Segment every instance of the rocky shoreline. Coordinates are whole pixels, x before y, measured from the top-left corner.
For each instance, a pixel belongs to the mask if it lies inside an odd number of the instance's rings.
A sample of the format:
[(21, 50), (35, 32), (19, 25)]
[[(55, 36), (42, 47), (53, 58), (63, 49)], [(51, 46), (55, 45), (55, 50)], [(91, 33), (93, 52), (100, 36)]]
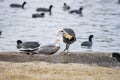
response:
[(51, 55), (40, 55), (42, 54), (28, 55), (23, 53), (15, 52), (0, 52), (0, 80), (119, 80), (120, 74), (120, 64), (118, 61), (111, 57), (111, 53), (102, 53), (96, 52), (92, 53), (82, 52), (71, 52), (70, 54), (66, 55), (63, 54), (63, 53)]
[(96, 52), (92, 53), (91, 51), (91, 53), (85, 52), (72, 52), (66, 55), (64, 55), (64, 53), (57, 54), (51, 55), (41, 55), (43, 54), (28, 55), (23, 53), (17, 52), (0, 52), (0, 61), (15, 62), (27, 62), (36, 61), (40, 61), (52, 63), (78, 63), (87, 64), (100, 66), (107, 67), (119, 67), (120, 65), (120, 63), (115, 59), (111, 57), (111, 53), (104, 53)]

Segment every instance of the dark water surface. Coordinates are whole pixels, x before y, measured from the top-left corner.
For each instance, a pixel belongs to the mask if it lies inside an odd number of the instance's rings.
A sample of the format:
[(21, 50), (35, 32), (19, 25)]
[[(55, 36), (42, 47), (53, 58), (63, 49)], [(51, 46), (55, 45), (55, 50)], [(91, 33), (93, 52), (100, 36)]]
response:
[[(0, 0), (0, 30), (4, 31), (3, 32), (1, 36), (0, 34), (0, 51), (17, 51), (16, 46), (16, 40), (20, 39), (26, 41), (37, 41), (43, 44), (52, 42), (54, 40), (56, 31), (57, 30), (61, 28), (71, 28), (75, 31), (77, 39), (77, 41), (70, 46), (70, 51), (91, 51), (110, 52), (120, 52), (120, 4), (117, 3), (117, 0), (26, 0), (27, 4), (25, 5), (25, 9), (20, 9), (10, 8), (9, 4), (14, 3), (21, 3), (25, 0)], [(46, 13), (44, 18), (41, 18), (33, 19), (32, 16), (33, 13), (37, 13), (35, 8), (42, 7), (49, 7), (49, 5), (53, 5), (52, 16), (51, 15), (50, 17), (48, 13)], [(71, 9), (77, 9), (81, 6), (83, 6), (83, 17), (78, 16), (80, 15), (73, 14), (69, 14), (69, 13), (62, 10), (63, 4), (65, 2), (71, 6)], [(93, 45), (91, 49), (87, 49), (80, 46), (81, 42), (86, 41), (88, 37), (91, 34), (95, 35), (94, 36), (93, 41)], [(62, 43), (62, 50), (65, 46), (64, 43), (63, 45)]]

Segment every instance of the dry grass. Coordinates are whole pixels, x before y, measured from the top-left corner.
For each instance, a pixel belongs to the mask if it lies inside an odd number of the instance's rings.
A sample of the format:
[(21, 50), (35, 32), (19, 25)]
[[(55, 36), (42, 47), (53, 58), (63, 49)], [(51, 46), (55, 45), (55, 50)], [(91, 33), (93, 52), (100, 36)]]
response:
[(82, 64), (75, 64), (77, 63), (71, 64), (73, 63), (65, 64), (56, 64), (44, 62), (30, 62), (20, 63), (4, 62), (0, 62), (0, 80), (119, 80), (120, 76), (120, 68), (109, 68), (103, 67), (93, 66)]
[[(83, 64), (82, 62), (71, 63), (72, 59), (73, 61), (77, 61), (73, 59), (78, 57), (72, 55), (71, 56), (73, 57), (71, 57), (67, 55), (63, 56), (64, 55), (45, 56), (30, 56), (22, 54), (10, 53), (11, 54), (5, 53), (0, 53), (0, 80), (120, 80), (120, 67), (116, 66), (118, 67), (102, 67), (95, 65)], [(68, 59), (72, 58), (69, 63), (64, 64), (64, 63), (50, 63), (53, 61), (58, 60), (57, 62), (59, 61), (62, 62), (63, 58), (65, 60), (65, 62), (68, 61), (67, 59), (66, 57), (68, 57)], [(109, 59), (104, 59), (107, 61), (112, 61), (111, 58)], [(98, 55), (101, 56), (98, 53), (96, 56)], [(96, 60), (93, 59), (95, 63)], [(42, 62), (45, 61), (46, 61), (47, 59), (47, 62)], [(82, 55), (81, 55), (82, 57), (84, 56)], [(85, 61), (84, 58), (83, 61)], [(79, 55), (77, 55), (78, 56), (79, 58)], [(105, 56), (107, 56), (106, 54)], [(82, 60), (81, 58), (80, 60)], [(101, 62), (102, 64), (102, 61)]]

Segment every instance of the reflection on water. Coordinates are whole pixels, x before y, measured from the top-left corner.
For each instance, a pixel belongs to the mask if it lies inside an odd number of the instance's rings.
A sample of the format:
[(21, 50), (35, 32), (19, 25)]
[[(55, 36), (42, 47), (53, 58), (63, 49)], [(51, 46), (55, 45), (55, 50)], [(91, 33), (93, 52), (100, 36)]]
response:
[[(114, 0), (66, 0), (66, 4), (70, 5), (71, 9), (77, 9), (81, 6), (83, 6), (83, 16), (81, 17), (78, 15), (74, 14), (70, 14), (66, 11), (63, 11), (62, 7), (63, 7), (64, 0), (58, 1), (60, 0), (27, 0), (27, 4), (25, 5), (25, 9), (19, 9), (11, 8), (8, 6), (12, 3), (22, 3), (22, 1), (20, 0), (0, 0), (0, 30), (4, 31), (3, 32), (1, 36), (0, 34), (0, 51), (17, 51), (16, 46), (16, 40), (20, 39), (26, 41), (37, 41), (43, 44), (49, 43), (53, 41), (55, 37), (55, 34), (57, 29), (66, 27), (67, 28), (72, 28), (76, 33), (77, 41), (70, 46), (70, 51), (93, 51), (112, 52), (120, 52), (120, 29), (120, 21), (120, 17), (119, 19), (120, 13), (120, 4), (119, 4)], [(44, 7), (48, 8), (50, 6), (48, 5), (53, 5), (52, 15), (50, 17), (49, 13), (45, 13), (45, 18), (41, 18), (33, 19), (32, 16), (33, 13), (38, 13), (34, 10), (39, 7)], [(88, 40), (88, 36), (91, 34), (95, 35), (94, 36), (93, 41), (93, 45), (91, 49), (81, 47), (81, 42)], [(62, 44), (62, 50), (65, 46), (66, 45)]]

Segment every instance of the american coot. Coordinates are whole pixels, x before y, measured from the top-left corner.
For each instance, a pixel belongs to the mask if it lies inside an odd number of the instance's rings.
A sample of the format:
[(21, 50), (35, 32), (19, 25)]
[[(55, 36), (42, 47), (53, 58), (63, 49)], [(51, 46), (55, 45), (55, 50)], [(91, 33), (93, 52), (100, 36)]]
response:
[(10, 5), (10, 7), (15, 8), (24, 8), (24, 7), (27, 2), (23, 2), (23, 4), (15, 4), (15, 3)]
[(79, 10), (72, 10), (68, 12), (71, 13), (82, 14), (83, 7), (80, 7)]
[(66, 54), (69, 52), (69, 48), (70, 44), (71, 44), (76, 41), (76, 38), (75, 33), (72, 29), (68, 28), (62, 28), (64, 29), (59, 29), (57, 32), (57, 36), (59, 36), (59, 34), (62, 35), (63, 39), (63, 42), (66, 43), (66, 49), (65, 47), (64, 52), (67, 51)]
[(81, 46), (85, 46), (90, 47), (92, 46), (92, 41), (93, 35), (90, 35), (89, 37), (89, 41), (84, 41), (81, 45)]
[(64, 11), (68, 11), (70, 9), (70, 5), (69, 7), (65, 2), (63, 8)]
[(30, 41), (26, 42), (22, 42), (21, 40), (17, 40), (17, 48), (21, 50), (19, 51), (23, 51), (28, 53), (38, 49), (38, 47), (41, 45), (37, 42)]
[(53, 6), (51, 5), (50, 4), (49, 8), (37, 8), (36, 11), (41, 12), (39, 11), (45, 12), (49, 12), (51, 16), (52, 11), (51, 13), (51, 11)]
[(112, 57), (114, 57), (119, 63), (120, 61), (120, 54), (116, 52), (114, 52), (113, 54), (112, 52)]
[(120, 3), (120, 0), (118, 0), (118, 3)]
[(51, 55), (55, 53), (60, 49), (59, 40), (60, 39), (56, 39), (55, 42), (56, 43), (52, 43), (41, 46), (38, 50), (34, 51), (33, 54), (40, 54)]
[(2, 33), (2, 31), (0, 31), (0, 36)]
[(39, 14), (35, 13), (37, 14), (33, 14), (32, 17), (33, 18), (44, 17), (45, 14), (43, 13)]

